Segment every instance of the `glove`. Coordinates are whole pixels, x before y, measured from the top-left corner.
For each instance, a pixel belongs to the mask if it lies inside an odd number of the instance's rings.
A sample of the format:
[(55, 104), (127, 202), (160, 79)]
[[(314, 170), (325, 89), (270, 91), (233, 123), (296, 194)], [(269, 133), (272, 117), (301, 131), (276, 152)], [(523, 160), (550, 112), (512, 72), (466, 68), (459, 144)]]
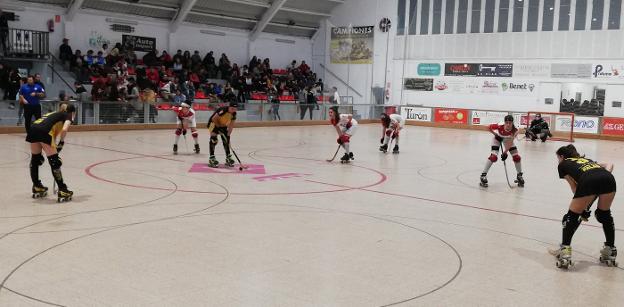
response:
[(502, 153), (501, 158), (502, 161), (505, 161), (507, 159), (508, 155), (506, 152), (504, 153)]
[(340, 145), (344, 144), (343, 143), (343, 139), (340, 137), (337, 138), (337, 143)]
[(503, 142), (503, 138), (499, 135), (495, 135), (495, 138), (498, 142), (502, 143)]
[(57, 146), (57, 153), (60, 153), (63, 148), (64, 144), (64, 141), (60, 141)]
[(187, 134), (187, 130), (185, 129), (183, 129), (182, 134), (185, 136)]

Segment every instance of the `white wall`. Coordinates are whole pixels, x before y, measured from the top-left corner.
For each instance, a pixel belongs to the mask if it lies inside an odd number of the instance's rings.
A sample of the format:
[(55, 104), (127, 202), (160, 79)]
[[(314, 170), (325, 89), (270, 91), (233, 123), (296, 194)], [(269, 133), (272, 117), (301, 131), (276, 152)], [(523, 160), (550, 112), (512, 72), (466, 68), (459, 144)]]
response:
[[(396, 27), (394, 25), (389, 33), (384, 33), (378, 30), (379, 21), (386, 16), (395, 22), (397, 13), (397, 0), (347, 0), (335, 9), (329, 19), (329, 24), (323, 27), (323, 31), (314, 43), (315, 54), (323, 54), (325, 58), (325, 66), (340, 78), (350, 84), (361, 96), (351, 91), (341, 82), (326, 72), (324, 73), (326, 88), (337, 86), (341, 95), (353, 96), (355, 103), (369, 103), (373, 101), (371, 94), (371, 88), (375, 86), (384, 87), (387, 68), (387, 80), (393, 87), (397, 85), (392, 84), (392, 57), (394, 46), (394, 35)], [(374, 64), (331, 64), (329, 58), (330, 28), (334, 26), (375, 26), (374, 49)], [(386, 57), (388, 57), (388, 65), (386, 68)]]

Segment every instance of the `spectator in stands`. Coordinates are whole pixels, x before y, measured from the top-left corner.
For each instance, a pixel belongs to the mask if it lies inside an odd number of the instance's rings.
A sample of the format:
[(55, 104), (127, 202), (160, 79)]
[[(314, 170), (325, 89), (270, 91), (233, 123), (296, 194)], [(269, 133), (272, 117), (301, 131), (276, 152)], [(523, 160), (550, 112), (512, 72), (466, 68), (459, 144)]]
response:
[(125, 51), (125, 55), (126, 61), (132, 65), (136, 65), (137, 61), (137, 56), (133, 49), (131, 48), (129, 48), (129, 49)]
[(156, 56), (156, 51), (150, 51), (143, 56), (143, 61), (144, 65), (149, 66), (147, 67), (158, 66), (158, 60)]
[(313, 87), (307, 87), (305, 92), (306, 102), (306, 106), (305, 104), (303, 108), (301, 108), (300, 118), (302, 121), (305, 114), (306, 109), (310, 110), (309, 111), (309, 117), (311, 121), (313, 118), (313, 110), (317, 108), (318, 107), (315, 90)]
[(87, 66), (91, 66), (95, 64), (96, 62), (96, 58), (93, 53), (94, 53), (93, 50), (88, 50), (87, 53), (84, 58), (84, 64), (85, 62)]
[(8, 30), (8, 18), (6, 14), (0, 8), (0, 45), (2, 45), (1, 49), (3, 53), (3, 56), (7, 56), (8, 51), (8, 47), (7, 40), (9, 31)]
[(187, 50), (186, 52), (185, 50), (182, 58), (183, 69), (190, 69), (192, 65), (191, 55), (189, 51)]
[(107, 57), (109, 52), (108, 48), (108, 44), (104, 43), (106, 44), (103, 44), (98, 52), (102, 52), (102, 55), (105, 57)]
[(67, 63), (71, 63), (71, 62), (73, 58), (73, 52), (71, 47), (68, 43), (69, 39), (65, 38), (64, 38), (62, 43), (59, 48), (59, 58), (62, 62), (63, 64)]
[(8, 99), (7, 95), (9, 86), (9, 74), (10, 70), (7, 66), (6, 68), (3, 63), (0, 63), (0, 90), (1, 88), (4, 94), (3, 100), (7, 100)]
[(178, 81), (177, 78), (173, 78), (175, 79), (171, 79), (160, 88), (160, 94), (163, 99), (170, 101), (174, 98), (177, 88)]
[(73, 98), (79, 101), (86, 101), (86, 97), (85, 96), (87, 93), (87, 91), (81, 82), (78, 81), (74, 82), (74, 90), (77, 96)]
[[(134, 78), (128, 78), (128, 90), (127, 99), (128, 103), (132, 106), (128, 119), (125, 121), (130, 122), (136, 122), (135, 119), (143, 119), (143, 103), (139, 100), (140, 96), (139, 90)], [(142, 120), (138, 120), (136, 121), (142, 122)]]
[(332, 94), (329, 98), (329, 103), (332, 104), (339, 104), (341, 103), (340, 98), (337, 87), (333, 86), (335, 87), (332, 87)]
[(178, 58), (180, 57), (176, 58), (175, 59), (173, 65), (173, 72), (177, 74), (179, 74), (182, 70), (183, 69), (182, 58)]
[(291, 71), (296, 69), (297, 67), (297, 61), (295, 60), (293, 60), (289, 66), (287, 68), (288, 71)]
[(21, 86), (19, 94), (20, 96), (20, 103), (24, 105), (24, 114), (26, 131), (28, 132), (30, 129), (32, 118), (38, 119), (41, 118), (41, 110), (40, 99), (45, 97), (45, 90), (39, 85), (35, 83), (35, 79), (32, 75), (27, 78), (27, 83)]
[(255, 67), (259, 65), (260, 63), (260, 62), (256, 56), (253, 56), (248, 65), (249, 71), (253, 71)]
[(22, 85), (23, 84), (20, 84), (21, 79), (22, 79), (17, 70), (18, 69), (11, 69), (9, 73), (8, 82), (9, 82), (7, 92), (5, 92), (5, 100), (15, 100), (17, 96), (18, 92)]
[(173, 57), (173, 62), (175, 63), (177, 60), (178, 58), (180, 61), (181, 64), (182, 62), (183, 56), (182, 51), (183, 50), (178, 49), (176, 53)]
[(265, 58), (263, 62), (263, 65), (266, 71), (269, 72), (271, 71), (270, 59), (269, 58)]
[(173, 97), (173, 104), (176, 106), (180, 106), (182, 102), (183, 103), (186, 102), (186, 96), (179, 90), (181, 89), (176, 89), (175, 94)]
[(98, 51), (97, 56), (95, 62), (95, 64), (102, 66), (106, 65), (106, 60), (104, 55), (102, 51)]
[(172, 57), (168, 54), (166, 50), (163, 50), (161, 56), (160, 54), (159, 60), (162, 64), (164, 67), (168, 68), (172, 67), (173, 63), (173, 61)]
[(45, 91), (45, 86), (41, 80), (41, 74), (37, 73), (34, 76), (34, 83), (38, 85)]
[(22, 122), (24, 110), (24, 105), (25, 104), (21, 103), (21, 98), (19, 94), (19, 90), (23, 85), (27, 83), (27, 78), (20, 78), (18, 82), (18, 90), (16, 96), (16, 101), (17, 101), (19, 105), (18, 114), (18, 119), (17, 126), (20, 126)]
[(107, 79), (103, 76), (98, 77), (93, 83), (91, 94), (92, 94), (92, 100), (97, 102), (102, 101), (105, 99), (107, 88)]
[(199, 51), (195, 50), (193, 55), (191, 57), (191, 67), (194, 71), (201, 65), (202, 59), (200, 55)]

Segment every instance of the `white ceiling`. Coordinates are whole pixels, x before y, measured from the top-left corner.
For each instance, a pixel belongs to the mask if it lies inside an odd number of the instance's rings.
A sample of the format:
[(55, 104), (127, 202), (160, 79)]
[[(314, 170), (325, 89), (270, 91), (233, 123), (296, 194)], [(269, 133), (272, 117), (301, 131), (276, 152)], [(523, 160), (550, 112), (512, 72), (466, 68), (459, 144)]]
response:
[[(321, 21), (330, 16), (333, 9), (346, 0), (188, 0), (83, 0), (80, 8), (135, 15), (160, 19), (170, 20), (172, 24), (176, 24), (176, 19), (183, 19), (178, 21), (227, 27), (252, 31), (273, 33), (296, 36), (312, 37), (319, 27)], [(59, 6), (69, 9), (76, 3), (80, 3), (80, 0), (21, 0), (25, 2), (38, 3)], [(184, 10), (184, 6), (192, 5), (189, 10)], [(261, 22), (264, 17), (269, 18), (266, 23)], [(272, 8), (273, 3), (283, 4)]]

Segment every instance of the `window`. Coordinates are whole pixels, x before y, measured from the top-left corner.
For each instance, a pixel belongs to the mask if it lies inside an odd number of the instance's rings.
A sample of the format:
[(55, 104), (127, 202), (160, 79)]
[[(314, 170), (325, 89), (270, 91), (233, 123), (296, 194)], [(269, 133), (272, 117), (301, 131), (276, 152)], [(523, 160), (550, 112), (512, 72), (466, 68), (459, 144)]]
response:
[(410, 0), (410, 4), (409, 15), (410, 17), (408, 30), (409, 28), (409, 34), (412, 35), (417, 34), (416, 32), (417, 18), (417, 8), (418, 0)]
[(468, 9), (468, 0), (459, 0), (458, 5), (457, 29), (457, 33), (466, 33), (466, 28)]
[(421, 15), (420, 23), (421, 21), (420, 34), (425, 35), (429, 34), (428, 33), (429, 17), (430, 4), (430, 0), (421, 0), (422, 2)]
[(574, 23), (574, 30), (585, 30), (586, 19), (587, 15), (587, 0), (576, 0), (575, 10)]
[(398, 8), (397, 29), (397, 35), (404, 35), (405, 25), (405, 12), (406, 14), (405, 8), (406, 0), (399, 0), (398, 4)]
[(610, 0), (609, 16), (608, 25), (608, 29), (619, 29), (620, 27), (620, 22), (621, 4), (622, 0)]
[(472, 7), (471, 29), (471, 33), (480, 33), (480, 25), (481, 5), (481, 0), (473, 0)]
[(558, 30), (561, 31), (565, 31), (569, 30), (570, 14), (570, 0), (560, 0), (559, 21), (558, 26)]
[(529, 0), (528, 16), (527, 23), (527, 31), (531, 32), (536, 31), (537, 31), (538, 27), (539, 11), (539, 0)]
[(593, 0), (592, 16), (591, 25), (591, 30), (602, 30), (603, 17), (604, 13), (604, 0)]
[(507, 32), (508, 17), (509, 9), (509, 1), (507, 0), (501, 0), (499, 8), (498, 30), (498, 32)]
[(495, 1), (497, 0), (486, 0), (485, 11), (484, 29), (484, 33), (493, 33), (494, 31), (494, 25), (495, 5)]
[(455, 0), (446, 0), (445, 15), (445, 26), (444, 33), (447, 34), (453, 34), (454, 32), (454, 20), (455, 4)]
[(434, 0), (433, 13), (433, 15), (432, 34), (440, 34), (441, 26), (442, 3), (442, 0)]
[(524, 5), (524, 1), (522, 0), (514, 0), (514, 8), (513, 21), (512, 28), (513, 32), (522, 32), (523, 30), (523, 21)]
[(554, 17), (554, 10), (555, 0), (544, 0), (543, 14), (542, 27), (542, 31), (553, 31)]

